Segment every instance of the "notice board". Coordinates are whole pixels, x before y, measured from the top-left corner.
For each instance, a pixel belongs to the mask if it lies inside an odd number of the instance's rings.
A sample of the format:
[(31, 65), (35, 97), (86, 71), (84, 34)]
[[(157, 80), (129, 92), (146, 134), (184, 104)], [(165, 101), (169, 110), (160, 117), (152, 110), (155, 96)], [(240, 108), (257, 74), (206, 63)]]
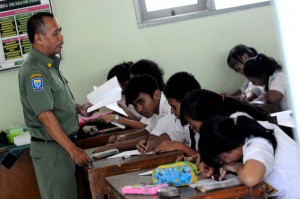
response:
[(34, 14), (38, 12), (52, 12), (52, 6), (50, 0), (0, 0), (0, 71), (16, 68), (20, 67), (26, 57), (30, 51), (31, 45), (28, 38), (27, 31), (27, 22), (30, 17)]

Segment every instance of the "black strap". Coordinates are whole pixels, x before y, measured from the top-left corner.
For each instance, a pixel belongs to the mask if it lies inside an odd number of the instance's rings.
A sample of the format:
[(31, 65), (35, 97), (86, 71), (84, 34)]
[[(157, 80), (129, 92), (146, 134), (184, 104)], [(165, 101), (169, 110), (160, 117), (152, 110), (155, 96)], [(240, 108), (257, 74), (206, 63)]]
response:
[(31, 141), (40, 142), (56, 142), (53, 140), (46, 140), (39, 138), (35, 137), (31, 137)]
[(195, 134), (192, 128), (190, 126), (189, 128), (191, 143), (191, 148), (194, 150), (196, 150), (196, 142), (194, 136), (195, 138)]

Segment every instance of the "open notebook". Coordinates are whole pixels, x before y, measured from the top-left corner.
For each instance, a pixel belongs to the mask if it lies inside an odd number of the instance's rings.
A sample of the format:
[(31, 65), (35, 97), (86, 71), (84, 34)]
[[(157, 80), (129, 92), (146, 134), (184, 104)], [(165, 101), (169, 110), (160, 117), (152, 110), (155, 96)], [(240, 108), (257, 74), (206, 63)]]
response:
[(194, 183), (189, 185), (190, 187), (195, 188), (196, 188), (202, 192), (204, 192), (212, 190), (217, 189), (234, 186), (238, 185), (242, 184), (241, 183), (237, 176), (232, 174), (226, 174), (224, 180), (221, 181), (217, 181), (212, 179), (201, 179)]

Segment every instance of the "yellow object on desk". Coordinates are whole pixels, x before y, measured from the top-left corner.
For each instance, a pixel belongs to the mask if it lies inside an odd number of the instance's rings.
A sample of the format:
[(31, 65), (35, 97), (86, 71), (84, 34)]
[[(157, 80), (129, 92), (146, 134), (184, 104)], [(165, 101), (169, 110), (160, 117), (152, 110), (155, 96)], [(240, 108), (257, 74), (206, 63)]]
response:
[(7, 130), (6, 132), (9, 143), (13, 144), (14, 142), (14, 137), (19, 136), (17, 135), (22, 135), (28, 132), (24, 132), (24, 129), (20, 127), (19, 128), (15, 128)]

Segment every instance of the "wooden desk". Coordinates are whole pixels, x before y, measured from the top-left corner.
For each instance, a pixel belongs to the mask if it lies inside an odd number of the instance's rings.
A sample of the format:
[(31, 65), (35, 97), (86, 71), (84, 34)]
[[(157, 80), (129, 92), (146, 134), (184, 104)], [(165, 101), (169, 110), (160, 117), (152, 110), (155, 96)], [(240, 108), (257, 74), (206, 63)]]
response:
[[(81, 187), (81, 198), (91, 198), (96, 199), (103, 198), (107, 193), (107, 187), (105, 181), (105, 177), (112, 176), (125, 173), (137, 171), (145, 169), (151, 169), (163, 164), (174, 162), (178, 156), (182, 156), (184, 154), (180, 151), (175, 151), (167, 153), (147, 155), (141, 156), (133, 156), (126, 159), (119, 158), (111, 159), (104, 159), (95, 161), (91, 168), (85, 167), (78, 167), (78, 175)], [(94, 149), (88, 149), (87, 152), (91, 154)]]
[(14, 199), (16, 198), (21, 199), (39, 199), (40, 195), (36, 178), (31, 158), (29, 154), (29, 149), (25, 149), (10, 169), (5, 168), (3, 165), (0, 165), (0, 199)]
[(107, 144), (108, 142), (109, 137), (116, 134), (117, 133), (118, 135), (130, 133), (138, 130), (136, 129), (130, 129), (126, 130), (120, 129), (122, 130), (118, 130), (107, 133), (101, 134), (96, 136), (83, 139), (76, 141), (75, 145), (80, 148), (85, 149), (93, 148), (103, 146)]
[[(179, 197), (174, 197), (171, 199), (177, 199), (181, 198), (188, 199), (233, 199), (231, 198), (240, 199), (250, 198), (253, 199), (261, 199), (265, 198), (265, 192), (262, 185), (258, 186), (254, 188), (249, 188), (243, 185), (235, 186), (234, 187), (221, 189), (205, 193), (201, 193), (201, 192), (195, 189), (191, 188), (187, 186), (183, 187), (179, 187), (180, 194)], [(111, 199), (157, 199), (161, 198), (157, 195), (152, 196), (142, 195), (128, 195), (122, 194), (121, 188), (126, 185), (141, 183), (152, 183), (152, 176), (140, 176), (137, 174), (145, 171), (136, 172), (130, 173), (115, 176), (107, 177), (106, 181), (108, 189), (108, 198)]]

